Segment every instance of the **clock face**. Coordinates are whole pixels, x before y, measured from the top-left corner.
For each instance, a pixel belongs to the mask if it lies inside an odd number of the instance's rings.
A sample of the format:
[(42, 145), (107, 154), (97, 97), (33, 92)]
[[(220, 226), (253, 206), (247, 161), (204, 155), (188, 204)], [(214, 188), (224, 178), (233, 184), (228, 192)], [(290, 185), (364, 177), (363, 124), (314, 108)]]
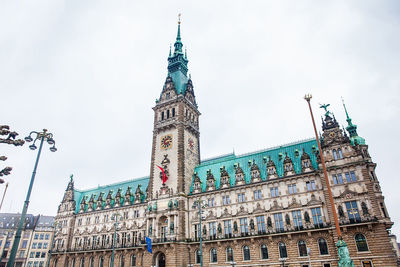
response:
[(189, 138), (188, 141), (189, 149), (192, 150), (194, 149), (194, 143), (193, 139)]
[(332, 132), (328, 135), (332, 138), (333, 138), (337, 135), (333, 132)]
[(168, 149), (172, 147), (172, 135), (166, 135), (161, 138), (161, 142), (160, 147), (163, 149)]

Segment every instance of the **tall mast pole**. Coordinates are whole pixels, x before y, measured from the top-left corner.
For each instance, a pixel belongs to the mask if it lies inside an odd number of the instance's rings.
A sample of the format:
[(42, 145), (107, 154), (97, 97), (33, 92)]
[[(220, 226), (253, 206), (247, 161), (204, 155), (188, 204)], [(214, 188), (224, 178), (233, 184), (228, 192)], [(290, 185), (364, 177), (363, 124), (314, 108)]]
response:
[(312, 110), (311, 106), (310, 101), (312, 97), (311, 94), (308, 94), (303, 98), (307, 101), (309, 108), (312, 121), (316, 139), (318, 146), (319, 151), (321, 160), (321, 164), (322, 166), (326, 184), (330, 202), (331, 209), (334, 219), (336, 231), (339, 239), (341, 239), (341, 232), (339, 224), (339, 222), (334, 203), (333, 196), (331, 189), (330, 184), (327, 173), (324, 156), (322, 150), (319, 139)]

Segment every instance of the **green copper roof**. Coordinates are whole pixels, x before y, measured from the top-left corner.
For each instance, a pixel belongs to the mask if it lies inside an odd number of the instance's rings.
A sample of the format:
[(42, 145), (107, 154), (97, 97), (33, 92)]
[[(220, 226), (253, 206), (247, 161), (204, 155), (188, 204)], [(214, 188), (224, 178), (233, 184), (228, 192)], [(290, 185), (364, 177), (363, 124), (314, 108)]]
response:
[(103, 186), (99, 186), (96, 188), (85, 190), (80, 190), (74, 189), (74, 199), (76, 202), (76, 208), (75, 212), (77, 213), (79, 212), (82, 200), (85, 198), (86, 204), (85, 212), (87, 209), (87, 205), (89, 201), (92, 196), (94, 197), (94, 209), (96, 209), (97, 202), (98, 196), (99, 198), (100, 193), (103, 193), (103, 199), (102, 210), (105, 205), (105, 201), (109, 192), (111, 192), (112, 198), (111, 206), (114, 206), (115, 202), (115, 196), (120, 188), (121, 190), (121, 205), (123, 205), (125, 200), (125, 194), (129, 186), (130, 187), (131, 195), (131, 202), (135, 201), (134, 200), (134, 195), (138, 185), (141, 185), (141, 189), (144, 194), (142, 197), (141, 201), (144, 201), (147, 187), (149, 182), (149, 177), (145, 177), (141, 178), (135, 179), (125, 181)]
[[(301, 141), (280, 146), (241, 155), (229, 154), (203, 161), (194, 169), (201, 181), (202, 187), (202, 191), (206, 190), (207, 171), (210, 169), (215, 179), (215, 185), (216, 189), (220, 189), (220, 181), (221, 179), (220, 168), (224, 166), (229, 175), (231, 187), (235, 185), (235, 173), (234, 164), (240, 163), (239, 164), (245, 175), (246, 184), (251, 182), (249, 161), (251, 162), (255, 161), (260, 170), (261, 179), (265, 181), (268, 177), (264, 158), (270, 158), (275, 163), (278, 176), (282, 177), (284, 173), (283, 164), (286, 155), (292, 159), (293, 167), (296, 173), (301, 173), (301, 157), (304, 150), (310, 157), (314, 169), (318, 169), (318, 165), (316, 159), (317, 143), (315, 139), (309, 139), (307, 140)], [(193, 193), (194, 174), (193, 176), (190, 192)]]
[(186, 52), (184, 54), (182, 49), (183, 45), (181, 41), (180, 23), (179, 21), (178, 27), (178, 31), (176, 39), (174, 46), (174, 50), (173, 54), (169, 53), (168, 62), (168, 76), (171, 77), (174, 83), (177, 94), (184, 94), (186, 90), (186, 86), (188, 81), (187, 73), (188, 69), (187, 65), (188, 63)]

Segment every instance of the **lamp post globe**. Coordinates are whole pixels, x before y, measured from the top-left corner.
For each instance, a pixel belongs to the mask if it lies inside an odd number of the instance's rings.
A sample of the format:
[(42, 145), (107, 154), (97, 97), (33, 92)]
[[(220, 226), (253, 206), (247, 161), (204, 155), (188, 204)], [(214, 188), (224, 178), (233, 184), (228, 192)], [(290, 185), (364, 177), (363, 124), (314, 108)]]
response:
[[(20, 241), (21, 237), (22, 230), (25, 220), (26, 215), (28, 208), (31, 194), (36, 174), (36, 172), (41, 153), (44, 142), (50, 139), (55, 149), (55, 142), (53, 138), (53, 134), (48, 132), (46, 128), (42, 132), (32, 131), (26, 138), (25, 136), (25, 141), (34, 143), (28, 147), (32, 150), (36, 150), (38, 148), (35, 144), (36, 140), (39, 142), (39, 146), (34, 167), (30, 181), (26, 198), (23, 207), (14, 240), (9, 259), (6, 266), (9, 267), (14, 267), (15, 260)], [(56, 150), (50, 150), (55, 152)]]

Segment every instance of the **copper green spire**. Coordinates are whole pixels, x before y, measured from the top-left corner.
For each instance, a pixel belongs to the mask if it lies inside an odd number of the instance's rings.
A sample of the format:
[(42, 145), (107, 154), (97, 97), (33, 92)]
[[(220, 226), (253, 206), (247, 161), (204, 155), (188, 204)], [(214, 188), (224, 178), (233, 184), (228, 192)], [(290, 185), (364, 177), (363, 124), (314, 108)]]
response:
[(357, 135), (357, 125), (353, 124), (352, 121), (352, 120), (349, 115), (346, 107), (344, 101), (343, 97), (342, 100), (343, 105), (346, 115), (347, 119), (346, 120), (348, 124), (348, 125), (346, 128), (346, 129), (349, 133), (350, 137), (350, 142), (351, 140), (352, 145), (361, 144), (365, 144), (365, 139)]
[(169, 57), (171, 57), (172, 56), (171, 51), (171, 46), (170, 44)]
[(173, 53), (170, 52), (168, 59), (168, 77), (170, 77), (174, 83), (177, 94), (183, 94), (185, 93), (188, 80), (187, 75), (188, 68), (187, 66), (188, 62), (187, 57), (183, 51), (183, 45), (181, 41), (181, 34), (180, 30), (181, 22), (180, 14), (179, 13), (178, 26), (178, 30), (176, 40), (174, 44), (174, 49)]

